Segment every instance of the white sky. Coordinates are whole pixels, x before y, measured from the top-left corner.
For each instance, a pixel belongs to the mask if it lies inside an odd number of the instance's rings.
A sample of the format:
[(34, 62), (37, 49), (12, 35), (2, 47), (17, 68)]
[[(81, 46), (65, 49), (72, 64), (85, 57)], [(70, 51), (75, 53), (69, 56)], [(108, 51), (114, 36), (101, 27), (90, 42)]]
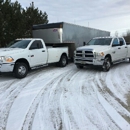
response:
[[(89, 26), (90, 27), (108, 31), (112, 32), (111, 33), (111, 35), (115, 35), (115, 33), (117, 30), (119, 35), (120, 35), (124, 33), (129, 29), (130, 29), (130, 0), (55, 0), (33, 0), (35, 8), (36, 7), (37, 7), (44, 12), (45, 12), (49, 15), (48, 16), (49, 23), (60, 22), (66, 22), (75, 24), (88, 27)], [(18, 0), (18, 1), (22, 6), (23, 7), (29, 7), (31, 1), (23, 0)], [(12, 2), (14, 1), (16, 0), (12, 0)]]

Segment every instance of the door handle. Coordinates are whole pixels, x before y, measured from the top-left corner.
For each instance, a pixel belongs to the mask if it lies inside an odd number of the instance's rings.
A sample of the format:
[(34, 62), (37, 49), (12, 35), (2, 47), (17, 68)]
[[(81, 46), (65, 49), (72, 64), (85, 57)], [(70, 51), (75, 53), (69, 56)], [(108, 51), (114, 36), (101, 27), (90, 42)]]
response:
[(42, 50), (42, 52), (45, 52), (45, 50)]
[(124, 47), (127, 48), (127, 47), (128, 46)]
[(28, 55), (28, 57), (34, 57), (34, 55)]
[(122, 49), (120, 47), (117, 49)]

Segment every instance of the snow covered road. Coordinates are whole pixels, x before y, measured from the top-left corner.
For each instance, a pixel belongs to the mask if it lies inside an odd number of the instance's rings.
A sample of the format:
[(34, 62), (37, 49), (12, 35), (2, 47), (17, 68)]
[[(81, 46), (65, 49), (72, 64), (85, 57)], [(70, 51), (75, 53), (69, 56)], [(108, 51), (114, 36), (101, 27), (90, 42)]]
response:
[(109, 72), (105, 73), (100, 70), (92, 68), (77, 69), (74, 64), (70, 64), (64, 68), (59, 68), (52, 66), (34, 71), (30, 73), (26, 78), (22, 79), (16, 79), (10, 75), (11, 76), (3, 75), (0, 76), (0, 130), (130, 130), (130, 68), (130, 64), (126, 62), (113, 66)]

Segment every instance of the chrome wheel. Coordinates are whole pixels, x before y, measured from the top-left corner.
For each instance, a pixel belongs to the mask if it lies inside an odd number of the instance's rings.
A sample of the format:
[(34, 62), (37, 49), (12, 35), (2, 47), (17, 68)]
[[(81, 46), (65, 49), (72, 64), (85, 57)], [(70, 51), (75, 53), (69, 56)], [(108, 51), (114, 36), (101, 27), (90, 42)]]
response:
[(28, 69), (29, 69), (26, 63), (17, 62), (15, 65), (14, 73), (16, 78), (22, 78), (26, 77), (27, 73), (28, 73)]
[(63, 57), (62, 60), (62, 64), (64, 67), (67, 63), (66, 57)]
[(19, 75), (24, 75), (26, 72), (27, 71), (25, 66), (19, 66), (18, 71)]

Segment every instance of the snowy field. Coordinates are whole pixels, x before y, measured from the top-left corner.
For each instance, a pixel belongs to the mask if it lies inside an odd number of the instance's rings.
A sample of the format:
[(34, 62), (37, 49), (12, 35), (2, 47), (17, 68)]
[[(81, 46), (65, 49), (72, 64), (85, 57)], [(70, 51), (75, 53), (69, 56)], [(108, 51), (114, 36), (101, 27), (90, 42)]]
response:
[(27, 77), (23, 79), (16, 79), (11, 75), (0, 75), (0, 130), (130, 130), (130, 63), (127, 62), (115, 65), (114, 65), (109, 72), (101, 72), (101, 70), (92, 68), (77, 69), (74, 64), (70, 64), (64, 68), (58, 68), (54, 66), (48, 66), (50, 67), (40, 69), (29, 73)]

